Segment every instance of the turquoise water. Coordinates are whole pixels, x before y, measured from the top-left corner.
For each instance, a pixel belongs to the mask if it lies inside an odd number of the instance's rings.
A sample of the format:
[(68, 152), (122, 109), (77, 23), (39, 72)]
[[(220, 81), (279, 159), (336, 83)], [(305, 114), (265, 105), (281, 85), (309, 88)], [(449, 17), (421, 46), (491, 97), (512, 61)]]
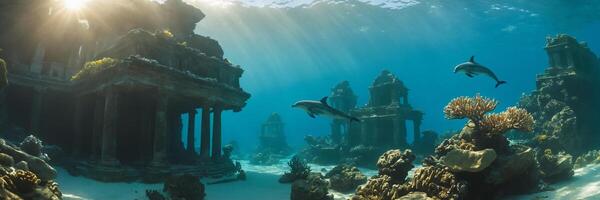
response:
[[(548, 59), (544, 49), (545, 37), (565, 33), (587, 42), (592, 51), (600, 53), (600, 14), (598, 1), (565, 1), (561, 0), (541, 1), (365, 1), (247, 1), (238, 4), (226, 1), (201, 1), (190, 2), (200, 8), (208, 16), (197, 25), (196, 32), (217, 39), (225, 51), (225, 57), (246, 69), (241, 81), (244, 89), (253, 95), (241, 113), (224, 112), (223, 141), (237, 140), (243, 150), (251, 152), (256, 146), (260, 124), (273, 112), (280, 113), (286, 125), (287, 141), (294, 147), (300, 147), (304, 143), (302, 139), (306, 134), (319, 135), (328, 135), (330, 119), (324, 118), (310, 119), (303, 111), (289, 108), (293, 102), (303, 99), (318, 99), (329, 94), (332, 86), (347, 79), (358, 96), (358, 106), (368, 102), (368, 88), (376, 76), (384, 69), (390, 70), (402, 80), (409, 89), (409, 98), (413, 107), (425, 113), (422, 129), (440, 132), (462, 128), (463, 122), (444, 120), (442, 109), (451, 98), (463, 95), (472, 96), (477, 93), (500, 100), (499, 109), (516, 104), (521, 94), (530, 92), (535, 86), (535, 76), (548, 67)], [(509, 83), (494, 89), (494, 82), (486, 77), (469, 78), (463, 75), (452, 74), (452, 69), (456, 64), (466, 61), (473, 54), (476, 60), (494, 70), (499, 77)]]

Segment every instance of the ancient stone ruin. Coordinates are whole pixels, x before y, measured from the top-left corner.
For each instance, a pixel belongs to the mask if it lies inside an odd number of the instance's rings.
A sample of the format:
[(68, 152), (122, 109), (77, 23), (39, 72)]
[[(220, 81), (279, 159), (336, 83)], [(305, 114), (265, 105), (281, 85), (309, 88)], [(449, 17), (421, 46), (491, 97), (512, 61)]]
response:
[[(75, 159), (70, 163), (69, 171), (105, 181), (113, 181), (137, 179), (157, 180), (169, 174), (188, 174), (202, 176), (219, 176), (233, 172), (238, 168), (222, 152), (221, 113), (230, 110), (237, 112), (243, 108), (250, 95), (241, 88), (239, 82), (243, 70), (223, 57), (223, 52), (217, 41), (193, 33), (195, 24), (205, 17), (201, 11), (179, 0), (168, 0), (161, 4), (152, 1), (136, 0), (121, 4), (99, 1), (91, 1), (95, 16), (85, 16), (87, 21), (54, 21), (66, 14), (51, 4), (11, 0), (6, 4), (14, 4), (7, 13), (13, 13), (13, 17), (0, 19), (5, 24), (12, 25), (0, 31), (3, 36), (0, 44), (7, 56), (9, 85), (6, 89), (2, 115), (7, 116), (2, 129), (7, 132), (31, 132), (50, 144), (58, 145)], [(187, 132), (187, 148), (182, 144), (182, 114), (188, 114), (190, 121)], [(196, 110), (201, 110), (201, 138), (194, 138)], [(50, 10), (59, 10), (48, 15), (48, 11), (25, 17), (19, 17), (41, 7)], [(17, 33), (39, 33), (38, 28), (46, 28), (43, 35), (22, 36)], [(31, 19), (29, 26), (24, 27), (14, 19)], [(200, 143), (200, 152), (195, 152), (194, 145)], [(48, 29), (47, 24), (64, 27)]]
[(260, 142), (255, 154), (252, 156), (251, 161), (254, 164), (259, 164), (268, 165), (278, 163), (281, 158), (287, 156), (291, 153), (291, 149), (288, 145), (286, 141), (284, 130), (284, 124), (282, 119), (280, 115), (276, 113), (272, 113), (268, 118), (261, 126), (259, 138), (259, 142)]
[[(372, 166), (379, 155), (389, 149), (398, 148), (404, 149), (409, 148), (420, 149), (419, 153), (431, 153), (438, 135), (434, 132), (428, 131), (424, 135), (420, 129), (423, 113), (412, 108), (408, 100), (408, 90), (402, 81), (385, 69), (374, 81), (370, 89), (370, 96), (368, 104), (363, 107), (357, 107), (357, 98), (347, 81), (343, 81), (333, 88), (329, 100), (332, 107), (356, 117), (360, 119), (360, 122), (350, 122), (345, 120), (333, 119), (331, 126), (331, 134), (329, 138), (308, 136), (304, 139), (310, 145), (300, 153), (311, 162), (327, 164), (334, 164), (340, 162), (350, 163), (362, 166)], [(409, 131), (407, 127), (407, 121), (412, 121), (413, 127), (411, 131), (415, 139), (413, 144), (409, 145), (407, 141), (407, 135)], [(424, 139), (432, 141), (422, 141)]]
[(548, 148), (556, 152), (563, 151), (578, 155), (592, 149), (600, 148), (600, 139), (598, 135), (600, 128), (596, 122), (600, 121), (600, 92), (597, 88), (600, 84), (600, 62), (597, 56), (583, 43), (570, 36), (562, 34), (555, 37), (548, 37), (545, 49), (549, 58), (549, 67), (541, 74), (537, 76), (536, 85), (536, 90), (529, 95), (524, 95), (520, 102), (520, 106), (532, 113), (537, 122), (534, 129), (538, 134), (534, 139), (535, 145), (544, 149)]

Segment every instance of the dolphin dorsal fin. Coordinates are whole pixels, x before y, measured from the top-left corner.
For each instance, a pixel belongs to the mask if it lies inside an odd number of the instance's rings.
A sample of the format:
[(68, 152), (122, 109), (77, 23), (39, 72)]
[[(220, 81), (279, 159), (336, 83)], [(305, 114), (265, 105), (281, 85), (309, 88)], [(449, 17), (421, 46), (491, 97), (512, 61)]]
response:
[(327, 100), (328, 100), (328, 96), (324, 96), (326, 97), (323, 97), (320, 101), (322, 104), (327, 105), (328, 105)]
[(474, 56), (471, 56), (469, 60), (469, 62), (475, 63)]

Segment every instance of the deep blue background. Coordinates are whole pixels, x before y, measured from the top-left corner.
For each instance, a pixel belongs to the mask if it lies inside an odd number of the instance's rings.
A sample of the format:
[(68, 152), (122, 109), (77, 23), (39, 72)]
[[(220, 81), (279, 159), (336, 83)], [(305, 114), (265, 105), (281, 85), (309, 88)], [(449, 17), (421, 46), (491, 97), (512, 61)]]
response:
[[(600, 21), (598, 17), (598, 1), (563, 1), (559, 0), (537, 1), (432, 1), (400, 10), (386, 9), (355, 2), (336, 4), (321, 4), (308, 8), (264, 8), (237, 6), (217, 7), (195, 3), (207, 16), (197, 27), (196, 32), (214, 38), (220, 42), (229, 60), (245, 69), (241, 82), (243, 88), (253, 95), (241, 113), (226, 112), (223, 119), (224, 143), (237, 139), (243, 150), (249, 151), (256, 147), (260, 124), (273, 112), (279, 112), (286, 123), (286, 133), (290, 144), (295, 147), (302, 146), (305, 134), (324, 135), (329, 133), (329, 118), (311, 119), (303, 112), (289, 107), (295, 101), (303, 99), (318, 99), (329, 94), (332, 87), (340, 81), (348, 80), (359, 98), (359, 106), (368, 102), (368, 88), (376, 76), (384, 69), (389, 69), (401, 79), (410, 90), (409, 99), (413, 107), (425, 112), (422, 130), (434, 130), (441, 133), (461, 128), (465, 121), (450, 121), (443, 118), (442, 108), (455, 96), (480, 94), (500, 100), (499, 110), (516, 104), (520, 96), (533, 90), (535, 86), (535, 76), (545, 70), (548, 60), (544, 48), (546, 36), (553, 36), (559, 33), (567, 33), (582, 41), (586, 41), (594, 52), (600, 53)], [(463, 75), (452, 74), (452, 70), (455, 65), (468, 59), (471, 55), (475, 55), (477, 61), (493, 69), (499, 77), (509, 83), (496, 89), (492, 80), (485, 77), (470, 79)]]

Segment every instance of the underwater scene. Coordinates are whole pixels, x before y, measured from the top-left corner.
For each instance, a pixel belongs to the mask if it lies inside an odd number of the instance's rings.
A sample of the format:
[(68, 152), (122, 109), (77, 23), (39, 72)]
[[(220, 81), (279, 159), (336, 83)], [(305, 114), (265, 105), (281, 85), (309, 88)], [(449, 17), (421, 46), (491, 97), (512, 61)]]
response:
[(595, 0), (0, 0), (0, 200), (428, 200), (600, 200), (600, 16), (600, 1)]

